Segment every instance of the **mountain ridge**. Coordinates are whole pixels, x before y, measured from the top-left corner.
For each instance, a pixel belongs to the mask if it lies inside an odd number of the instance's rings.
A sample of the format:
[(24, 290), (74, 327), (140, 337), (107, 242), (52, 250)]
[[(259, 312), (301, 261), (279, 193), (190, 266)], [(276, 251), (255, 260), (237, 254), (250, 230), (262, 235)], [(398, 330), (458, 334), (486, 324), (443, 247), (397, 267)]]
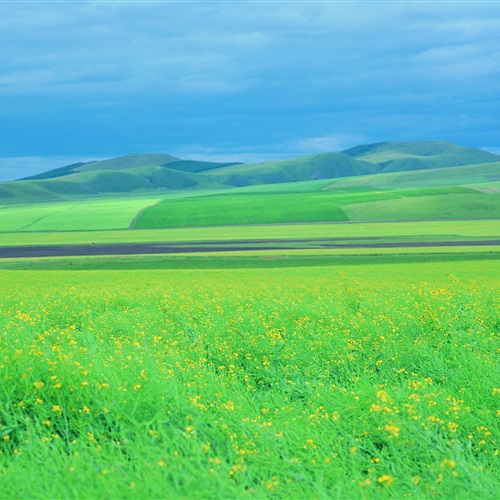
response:
[(325, 179), (337, 179), (345, 177), (369, 176), (373, 174), (447, 168), (452, 168), (457, 166), (500, 162), (500, 156), (481, 149), (461, 146), (444, 141), (417, 141), (413, 142), (384, 142), (360, 145), (340, 152), (322, 153), (281, 160), (251, 164), (186, 160), (164, 153), (138, 154), (127, 155), (100, 161), (80, 162), (14, 181), (0, 183), (0, 202), (11, 203), (50, 201), (101, 196), (142, 194), (186, 190), (221, 189), (256, 185), (298, 182)]

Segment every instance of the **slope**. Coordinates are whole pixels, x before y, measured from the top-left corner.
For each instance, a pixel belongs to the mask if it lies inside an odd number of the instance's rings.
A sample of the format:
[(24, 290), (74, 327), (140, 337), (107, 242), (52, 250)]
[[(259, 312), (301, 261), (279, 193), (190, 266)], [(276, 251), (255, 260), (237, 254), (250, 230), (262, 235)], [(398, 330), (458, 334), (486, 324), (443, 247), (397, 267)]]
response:
[(500, 156), (480, 149), (460, 146), (444, 141), (418, 141), (414, 142), (386, 142), (357, 146), (342, 152), (354, 158), (374, 163), (377, 167), (377, 172), (387, 172), (430, 169), (500, 161)]
[[(487, 167), (500, 161), (500, 156), (481, 150), (463, 147), (440, 141), (406, 143), (389, 142), (359, 146), (347, 150), (343, 153), (325, 153), (277, 161), (254, 164), (234, 164), (185, 160), (166, 154), (151, 154), (129, 155), (107, 160), (73, 164), (22, 180), (0, 183), (0, 204), (60, 201), (100, 197), (152, 194), (156, 195), (174, 191), (228, 189), (245, 186), (249, 189), (257, 191), (273, 185), (283, 185), (282, 191), (295, 192), (300, 188), (293, 183), (300, 183), (304, 192), (312, 189), (306, 182), (316, 182), (326, 189), (323, 180), (330, 180), (335, 187), (383, 187), (392, 188), (414, 187), (424, 172), (431, 172), (432, 176), (425, 175), (420, 185), (424, 187), (443, 185), (459, 185), (465, 181), (470, 183), (483, 181), (481, 172), (495, 172), (497, 167)], [(458, 171), (455, 166), (449, 174), (443, 171), (457, 165), (479, 161), (485, 162), (471, 170)], [(373, 177), (378, 172), (389, 172), (385, 178)], [(402, 170), (413, 174), (413, 178), (401, 176)], [(346, 185), (336, 184), (342, 180)]]
[(244, 186), (260, 184), (270, 184), (343, 177), (375, 173), (375, 166), (369, 163), (357, 160), (341, 153), (324, 153), (277, 161), (245, 165), (236, 165), (217, 169), (206, 173), (206, 176), (230, 186)]
[(217, 194), (180, 199), (167, 199), (145, 210), (136, 222), (135, 228), (163, 228), (170, 227), (260, 223), (321, 222), (372, 220), (395, 220), (493, 218), (500, 218), (500, 196), (496, 187), (500, 179), (500, 162), (475, 166), (451, 167), (441, 169), (360, 176), (330, 180), (260, 185), (227, 190)]

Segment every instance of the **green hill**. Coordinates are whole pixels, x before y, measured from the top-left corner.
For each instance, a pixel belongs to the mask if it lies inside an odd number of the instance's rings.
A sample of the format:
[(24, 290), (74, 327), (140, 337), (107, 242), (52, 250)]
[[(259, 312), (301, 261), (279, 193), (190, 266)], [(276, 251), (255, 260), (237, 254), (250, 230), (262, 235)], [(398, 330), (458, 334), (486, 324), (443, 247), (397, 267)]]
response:
[(84, 171), (107, 170), (125, 170), (138, 167), (149, 166), (166, 165), (173, 162), (179, 161), (179, 158), (166, 154), (134, 154), (112, 159), (87, 163), (75, 169), (75, 171), (84, 172)]
[(368, 175), (326, 180), (259, 185), (236, 188), (213, 194), (186, 198), (168, 198), (144, 210), (135, 223), (137, 229), (152, 229), (189, 226), (209, 226), (260, 223), (324, 222), (375, 220), (385, 221), (431, 219), (500, 218), (500, 162), (473, 166), (452, 167), (430, 170)]
[(500, 156), (480, 149), (460, 146), (444, 141), (418, 141), (416, 142), (387, 142), (358, 146), (344, 151), (343, 153), (357, 159), (363, 160), (377, 165), (377, 171), (382, 173), (389, 172), (440, 168), (500, 161)]
[(354, 159), (342, 153), (325, 153), (284, 160), (246, 165), (237, 165), (221, 168), (207, 172), (207, 176), (229, 186), (245, 186), (259, 184), (269, 184), (343, 177), (375, 173), (375, 168), (372, 164)]
[[(269, 185), (272, 193), (279, 184), (281, 192), (311, 191), (315, 189), (311, 183), (320, 183), (323, 190), (331, 184), (335, 189), (358, 187), (382, 187), (391, 189), (420, 186), (425, 187), (485, 182), (487, 171), (492, 174), (486, 179), (494, 183), (500, 164), (500, 156), (479, 149), (464, 147), (441, 141), (424, 141), (420, 142), (388, 142), (358, 146), (339, 153), (323, 153), (276, 161), (253, 164), (207, 162), (181, 159), (167, 154), (136, 154), (100, 161), (77, 163), (16, 181), (0, 183), (0, 204), (46, 202), (102, 197), (151, 194), (155, 196), (172, 191), (195, 191), (243, 188), (253, 191), (263, 189)], [(405, 172), (413, 177), (403, 176)]]

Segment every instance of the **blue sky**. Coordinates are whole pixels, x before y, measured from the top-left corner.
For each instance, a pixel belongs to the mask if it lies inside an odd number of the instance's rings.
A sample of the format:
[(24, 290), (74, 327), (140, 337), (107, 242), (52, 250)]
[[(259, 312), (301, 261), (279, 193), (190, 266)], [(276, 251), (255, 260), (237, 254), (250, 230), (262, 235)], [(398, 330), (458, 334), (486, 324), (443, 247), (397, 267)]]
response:
[(403, 141), (439, 139), (500, 152), (500, 2), (406, 1), (295, 1), (186, 1), (178, 2), (156, 1), (37, 1), (0, 1), (0, 180), (9, 180), (81, 160), (97, 159), (132, 153), (164, 152), (189, 159), (256, 161), (340, 150), (359, 144), (390, 140)]

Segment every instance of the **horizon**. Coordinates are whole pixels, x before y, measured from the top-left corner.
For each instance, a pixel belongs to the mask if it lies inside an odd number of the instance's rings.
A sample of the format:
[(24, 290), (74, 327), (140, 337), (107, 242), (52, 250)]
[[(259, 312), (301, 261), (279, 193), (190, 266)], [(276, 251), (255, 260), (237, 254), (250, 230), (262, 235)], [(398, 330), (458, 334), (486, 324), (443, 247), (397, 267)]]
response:
[[(188, 157), (184, 157), (168, 152), (155, 151), (142, 153), (129, 153), (114, 155), (100, 156), (96, 155), (83, 159), (79, 159), (79, 157), (56, 157), (52, 158), (48, 157), (42, 158), (33, 157), (9, 158), (0, 158), (0, 182), (14, 182), (59, 168), (69, 166), (76, 163), (90, 163), (130, 156), (154, 154), (167, 154), (182, 160), (228, 163), (233, 162), (247, 165), (252, 164), (264, 163), (314, 155), (318, 154), (341, 153), (356, 146), (369, 146), (386, 143), (423, 142), (449, 142), (450, 141), (435, 140), (409, 141), (383, 141), (375, 143), (361, 144), (355, 144), (341, 151), (326, 151), (319, 153), (308, 153), (297, 155), (290, 155), (284, 156), (277, 154), (248, 154), (239, 156), (233, 155), (219, 155), (211, 156), (194, 154)], [(2, 179), (2, 175), (8, 175), (18, 171), (20, 165), (23, 165), (23, 171), (27, 173), (21, 178)], [(475, 148), (499, 155), (500, 160), (500, 150), (489, 150), (485, 148)], [(459, 147), (464, 145), (452, 143)], [(248, 161), (242, 161), (243, 158)]]

